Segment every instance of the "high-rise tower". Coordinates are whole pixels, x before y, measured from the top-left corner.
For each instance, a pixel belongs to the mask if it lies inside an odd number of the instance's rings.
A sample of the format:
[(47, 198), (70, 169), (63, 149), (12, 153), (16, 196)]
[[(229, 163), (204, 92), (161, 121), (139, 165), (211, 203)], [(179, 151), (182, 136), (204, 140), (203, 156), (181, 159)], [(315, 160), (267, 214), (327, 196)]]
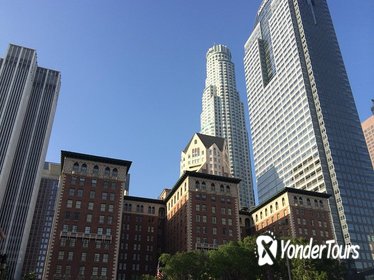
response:
[(329, 200), (336, 238), (339, 243), (354, 244), (360, 245), (360, 258), (355, 262), (358, 269), (363, 269), (373, 265), (374, 219), (374, 176), (351, 90), (326, 0), (264, 0), (258, 12), (254, 29), (245, 45), (245, 56), (244, 60), (256, 174), (260, 201), (264, 201), (283, 188), (288, 187), (329, 193), (333, 196)]
[(239, 94), (236, 88), (234, 65), (231, 59), (231, 52), (226, 46), (220, 45), (215, 45), (209, 49), (206, 56), (207, 60), (207, 75), (202, 100), (201, 127), (201, 133), (214, 136), (226, 138), (228, 147), (231, 175), (241, 179), (239, 191), (240, 201), (240, 206), (249, 208), (255, 206), (252, 185), (252, 180), (249, 153), (249, 149), (248, 134), (245, 125), (244, 108), (243, 104), (240, 100)]
[(0, 253), (7, 255), (7, 267), (8, 279), (20, 279), (24, 257), (40, 182), (40, 177), (44, 162), (56, 107), (60, 86), (60, 73), (56, 71), (38, 67), (35, 50), (14, 45), (10, 45), (7, 53), (4, 59), (0, 59), (0, 201), (0, 228), (6, 237), (0, 241)]

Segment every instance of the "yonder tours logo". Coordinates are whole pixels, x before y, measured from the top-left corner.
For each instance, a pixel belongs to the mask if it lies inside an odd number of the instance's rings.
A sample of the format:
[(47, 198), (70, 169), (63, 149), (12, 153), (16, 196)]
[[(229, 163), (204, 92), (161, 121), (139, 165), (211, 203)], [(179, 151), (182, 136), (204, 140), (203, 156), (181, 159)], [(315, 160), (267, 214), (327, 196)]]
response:
[(360, 245), (338, 245), (335, 240), (328, 240), (323, 244), (313, 244), (313, 238), (310, 239), (308, 244), (292, 244), (290, 240), (277, 240), (272, 232), (267, 232), (257, 237), (256, 241), (258, 260), (258, 265), (262, 266), (266, 264), (273, 265), (276, 259), (278, 252), (278, 242), (280, 242), (280, 256), (282, 259), (287, 257), (289, 259), (297, 258), (302, 259), (321, 259), (326, 249), (326, 258), (339, 259), (347, 259), (351, 258), (356, 259), (359, 257), (359, 253)]

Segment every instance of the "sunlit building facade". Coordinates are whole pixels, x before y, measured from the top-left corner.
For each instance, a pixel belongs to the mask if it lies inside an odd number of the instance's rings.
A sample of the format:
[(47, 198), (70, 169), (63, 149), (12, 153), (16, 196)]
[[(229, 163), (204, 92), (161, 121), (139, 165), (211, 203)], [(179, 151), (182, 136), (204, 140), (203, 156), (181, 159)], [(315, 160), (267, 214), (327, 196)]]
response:
[(252, 33), (245, 44), (245, 68), (247, 91), (257, 184), (260, 203), (287, 187), (327, 193), (332, 195), (329, 201), (332, 216), (335, 238), (341, 243), (360, 245), (360, 257), (355, 263), (359, 270), (373, 266), (374, 252), (370, 245), (374, 240), (374, 175), (342, 57), (339, 48), (328, 6), (325, 0), (292, 0), (264, 0), (261, 5)]
[(202, 100), (201, 127), (201, 133), (213, 136), (222, 137), (226, 139), (228, 147), (231, 176), (241, 179), (239, 191), (240, 203), (241, 207), (249, 208), (254, 206), (255, 204), (252, 186), (252, 179), (249, 152), (248, 134), (245, 123), (244, 111), (244, 107), (236, 87), (235, 71), (233, 62), (231, 60), (231, 52), (226, 46), (220, 45), (215, 45), (208, 50), (206, 57), (207, 61), (206, 71), (207, 75)]

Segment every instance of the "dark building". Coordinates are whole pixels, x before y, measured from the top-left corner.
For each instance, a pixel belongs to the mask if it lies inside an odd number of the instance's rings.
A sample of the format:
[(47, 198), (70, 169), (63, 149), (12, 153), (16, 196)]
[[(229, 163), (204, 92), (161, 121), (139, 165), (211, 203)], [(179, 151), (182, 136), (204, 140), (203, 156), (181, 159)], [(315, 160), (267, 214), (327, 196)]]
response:
[(62, 151), (61, 158), (61, 165), (62, 169), (56, 211), (53, 222), (52, 234), (50, 239), (45, 269), (43, 279), (116, 279), (117, 274), (122, 218), (123, 200), (127, 175), (131, 162), (123, 160)]
[(42, 279), (44, 267), (52, 225), (54, 214), (55, 203), (58, 190), (59, 177), (61, 168), (59, 164), (47, 162), (44, 165), (38, 196), (36, 204), (29, 237), (22, 274), (26, 274), (31, 272), (35, 273), (37, 279)]
[(129, 196), (125, 196), (123, 212), (120, 249), (119, 254), (119, 262), (117, 279), (123, 280), (128, 279), (141, 279), (141, 275), (149, 274), (150, 275), (156, 275), (159, 256), (165, 251), (165, 239), (166, 211), (165, 201), (161, 200)]

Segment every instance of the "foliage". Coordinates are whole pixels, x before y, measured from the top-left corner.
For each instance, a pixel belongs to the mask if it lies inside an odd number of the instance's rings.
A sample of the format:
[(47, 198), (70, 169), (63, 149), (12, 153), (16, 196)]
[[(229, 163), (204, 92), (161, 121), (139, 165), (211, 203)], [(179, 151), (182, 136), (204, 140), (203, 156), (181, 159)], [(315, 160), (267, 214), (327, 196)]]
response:
[(34, 272), (30, 272), (26, 274), (25, 274), (23, 278), (23, 280), (36, 280), (36, 276)]
[[(162, 266), (162, 271), (163, 279), (172, 280), (209, 280), (260, 279), (288, 279), (288, 266), (293, 280), (323, 280), (332, 279), (334, 280), (343, 279), (346, 274), (346, 269), (339, 261), (326, 258), (326, 255), (322, 259), (312, 260), (299, 259), (295, 258), (291, 260), (281, 259), (279, 253), (275, 263), (271, 266), (266, 265), (261, 267), (258, 266), (256, 252), (256, 237), (247, 237), (243, 240), (238, 242), (232, 242), (220, 246), (217, 250), (203, 251), (179, 252), (173, 255), (167, 254), (162, 254), (159, 259)], [(307, 244), (305, 240), (299, 239), (292, 239), (290, 243), (297, 244)], [(144, 278), (146, 280), (155, 278)]]

